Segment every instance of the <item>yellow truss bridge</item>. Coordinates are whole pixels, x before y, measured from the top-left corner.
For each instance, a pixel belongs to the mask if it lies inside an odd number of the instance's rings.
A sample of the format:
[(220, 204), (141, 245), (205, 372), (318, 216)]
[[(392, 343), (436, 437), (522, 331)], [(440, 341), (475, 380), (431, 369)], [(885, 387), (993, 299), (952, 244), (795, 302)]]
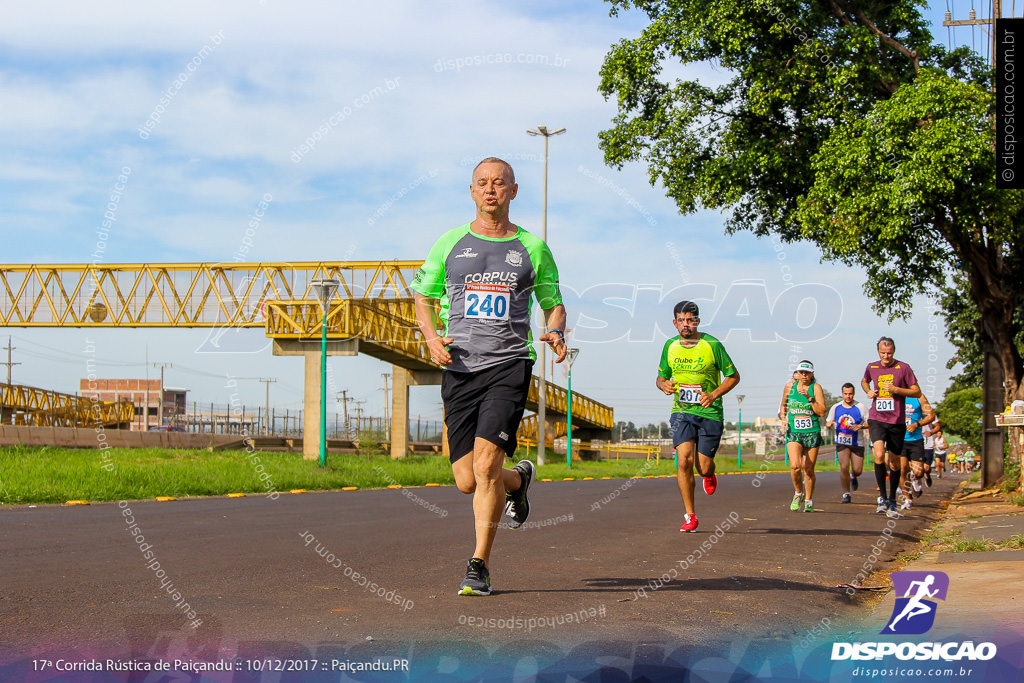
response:
[(96, 401), (88, 398), (21, 385), (0, 384), (0, 412), (3, 418), (1, 423), (31, 426), (70, 427), (128, 426), (134, 418), (134, 406), (130, 401), (110, 402)]
[[(406, 414), (409, 385), (439, 383), (439, 370), (432, 364), (416, 322), (410, 282), (423, 261), (392, 261), (362, 262), (0, 265), (0, 325), (10, 327), (139, 327), (218, 328), (224, 332), (242, 328), (261, 328), (274, 342), (275, 354), (306, 356), (306, 429), (316, 434), (319, 428), (317, 403), (319, 376), (311, 370), (319, 360), (319, 341), (323, 325), (321, 309), (311, 283), (324, 277), (339, 280), (339, 288), (326, 313), (330, 355), (351, 355), (362, 352), (395, 365), (394, 416)], [(614, 423), (612, 408), (574, 392), (572, 410), (574, 428), (605, 433)], [(545, 386), (548, 417), (565, 416), (567, 409), (566, 389), (549, 382)], [(536, 376), (526, 406), (535, 411), (540, 388)], [(392, 434), (392, 455), (404, 453), (406, 439)], [(404, 421), (397, 418), (394, 430), (404, 430)]]

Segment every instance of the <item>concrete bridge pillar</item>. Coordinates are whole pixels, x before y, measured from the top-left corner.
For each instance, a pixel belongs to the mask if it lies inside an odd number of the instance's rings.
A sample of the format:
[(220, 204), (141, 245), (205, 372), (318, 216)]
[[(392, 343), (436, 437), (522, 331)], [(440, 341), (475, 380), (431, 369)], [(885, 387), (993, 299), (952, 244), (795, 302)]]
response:
[[(273, 354), (280, 356), (304, 356), (304, 375), (303, 458), (307, 460), (318, 460), (320, 452), (320, 409), (321, 387), (321, 340), (274, 339)], [(327, 356), (353, 356), (358, 354), (358, 338), (345, 340), (327, 340)]]
[(416, 385), (439, 385), (441, 381), (441, 371), (412, 371), (393, 364), (392, 369), (393, 388), (392, 399), (392, 423), (390, 439), (391, 447), (391, 457), (395, 459), (404, 458), (408, 454), (409, 440), (409, 387)]

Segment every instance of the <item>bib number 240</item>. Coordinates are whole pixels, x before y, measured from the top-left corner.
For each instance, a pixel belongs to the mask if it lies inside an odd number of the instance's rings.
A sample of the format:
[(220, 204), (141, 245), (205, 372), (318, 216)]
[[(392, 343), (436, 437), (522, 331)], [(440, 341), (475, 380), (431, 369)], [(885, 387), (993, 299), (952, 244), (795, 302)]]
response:
[(509, 320), (509, 287), (480, 285), (478, 284), (466, 286), (465, 309), (465, 317), (470, 319)]

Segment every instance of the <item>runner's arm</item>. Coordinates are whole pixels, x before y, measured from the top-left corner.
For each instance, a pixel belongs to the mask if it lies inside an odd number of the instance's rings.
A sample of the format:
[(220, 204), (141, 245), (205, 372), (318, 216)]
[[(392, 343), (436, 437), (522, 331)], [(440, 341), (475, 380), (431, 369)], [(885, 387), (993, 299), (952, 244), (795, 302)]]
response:
[(716, 401), (727, 393), (739, 383), (740, 379), (740, 375), (738, 371), (734, 371), (733, 374), (724, 377), (718, 387), (709, 393), (700, 392), (700, 403), (703, 407), (708, 408)]
[(923, 393), (919, 396), (922, 411), (924, 412), (924, 417), (918, 424), (921, 426), (927, 425), (935, 422), (936, 416), (934, 410)]
[(778, 414), (779, 419), (784, 421), (788, 412), (788, 397), (793, 385), (793, 380), (790, 380), (786, 385), (783, 392)]
[(567, 354), (567, 346), (564, 339), (564, 331), (566, 319), (566, 312), (563, 304), (558, 304), (553, 307), (548, 309), (544, 309), (545, 320), (545, 324), (548, 331), (539, 337), (540, 341), (548, 343), (557, 354), (556, 362), (562, 362), (565, 358)]
[(870, 376), (866, 371), (864, 376), (861, 381), (861, 385), (863, 390), (866, 394), (869, 399), (873, 399), (876, 397), (876, 393), (871, 387)]
[(826, 404), (824, 397), (823, 391), (819, 383), (815, 382), (813, 389), (813, 396), (809, 397), (811, 400), (811, 407), (815, 414), (822, 418), (825, 414), (826, 410), (825, 406)]
[(890, 391), (893, 395), (906, 397), (907, 398), (919, 398), (923, 395), (919, 386), (916, 382), (909, 387), (905, 388), (894, 386), (896, 385), (891, 386)]
[(858, 430), (862, 429), (866, 427), (868, 419), (867, 418), (868, 412), (863, 404), (859, 402), (855, 403), (860, 413), (861, 417), (861, 423), (852, 427), (854, 430)]
[(446, 347), (455, 339), (448, 337), (442, 337), (437, 328), (439, 322), (435, 316), (434, 299), (426, 297), (416, 292), (414, 299), (414, 304), (417, 323), (429, 350), (431, 359), (439, 365), (445, 366), (451, 364), (452, 359)]

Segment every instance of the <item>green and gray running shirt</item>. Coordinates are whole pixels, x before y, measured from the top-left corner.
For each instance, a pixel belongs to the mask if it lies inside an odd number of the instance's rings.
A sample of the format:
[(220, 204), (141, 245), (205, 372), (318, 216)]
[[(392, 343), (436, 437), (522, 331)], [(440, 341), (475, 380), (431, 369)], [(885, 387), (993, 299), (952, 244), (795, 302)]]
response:
[(516, 234), (507, 238), (490, 238), (473, 233), (469, 223), (444, 233), (432, 248), (425, 262), (414, 278), (412, 289), (423, 297), (440, 299), (444, 336), (455, 339), (448, 348), (453, 363), (445, 369), (462, 372), (474, 372), (514, 359), (536, 359), (530, 323), (531, 295), (535, 296), (542, 309), (547, 310), (562, 303), (556, 266), (548, 246), (540, 239), (518, 226)]
[(724, 418), (722, 398), (717, 399), (709, 408), (702, 407), (698, 400), (698, 390), (705, 393), (713, 391), (721, 384), (721, 375), (730, 376), (737, 372), (732, 361), (719, 340), (708, 334), (700, 333), (697, 344), (689, 348), (682, 345), (680, 335), (668, 340), (664, 345), (658, 375), (664, 379), (676, 381), (677, 387), (673, 402), (672, 413), (688, 413), (722, 422)]

